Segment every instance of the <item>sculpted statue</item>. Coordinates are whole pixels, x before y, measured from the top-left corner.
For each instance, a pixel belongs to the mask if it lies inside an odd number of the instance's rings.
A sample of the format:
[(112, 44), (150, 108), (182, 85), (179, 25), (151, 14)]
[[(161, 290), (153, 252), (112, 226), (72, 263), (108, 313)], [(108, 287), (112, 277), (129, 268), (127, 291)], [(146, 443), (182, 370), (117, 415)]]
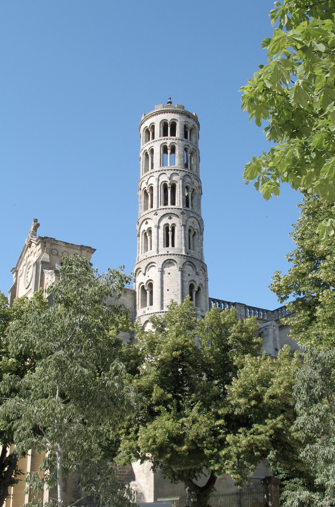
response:
[(26, 240), (26, 244), (29, 246), (31, 243), (32, 239), (35, 239), (37, 236), (37, 229), (38, 229), (40, 225), (37, 218), (34, 218), (31, 226), (29, 232), (28, 236)]

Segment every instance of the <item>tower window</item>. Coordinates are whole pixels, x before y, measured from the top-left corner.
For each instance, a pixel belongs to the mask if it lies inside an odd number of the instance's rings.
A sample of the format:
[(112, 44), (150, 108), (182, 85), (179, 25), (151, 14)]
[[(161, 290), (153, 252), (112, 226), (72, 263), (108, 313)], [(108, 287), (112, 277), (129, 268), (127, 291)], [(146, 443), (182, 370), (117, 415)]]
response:
[(148, 249), (150, 252), (152, 249), (152, 229), (148, 229), (147, 233)]
[(148, 128), (146, 128), (144, 132), (145, 134), (145, 143), (149, 142), (150, 140), (150, 132)]
[(174, 206), (176, 205), (176, 185), (177, 184), (173, 183), (171, 185), (170, 203), (170, 204)]
[(175, 225), (172, 225), (171, 228), (171, 247), (175, 248)]
[(186, 186), (185, 189), (185, 206), (186, 208), (190, 208), (190, 191), (188, 186)]
[(163, 206), (168, 206), (168, 187), (167, 183), (164, 183), (163, 186)]
[(193, 151), (190, 155), (190, 170), (192, 170), (193, 172), (194, 166), (194, 154)]
[(201, 307), (201, 297), (202, 299), (201, 287), (198, 287), (198, 289), (195, 294), (195, 306), (197, 307)]
[(148, 251), (148, 238), (147, 233), (145, 230), (143, 233), (143, 249), (142, 247), (143, 253), (144, 253)]
[(175, 155), (176, 149), (175, 145), (172, 145), (170, 151), (170, 164), (171, 166), (175, 166)]
[(148, 193), (146, 189), (143, 192), (143, 210), (146, 211), (148, 210)]
[(170, 126), (170, 135), (171, 137), (175, 137), (176, 135), (176, 122), (172, 122)]
[(162, 126), (162, 136), (164, 137), (168, 137), (168, 123), (166, 122), (164, 122)]
[(144, 285), (141, 285), (140, 290), (139, 298), (140, 302), (140, 308), (144, 308), (147, 304), (147, 294)]
[(152, 125), (150, 128), (151, 136), (151, 140), (154, 140), (155, 138), (155, 125)]
[(150, 152), (150, 168), (151, 170), (154, 169), (154, 149), (151, 149)]
[(185, 124), (184, 129), (184, 139), (187, 139), (188, 141), (189, 137), (189, 131), (187, 126)]
[(195, 287), (193, 283), (192, 282), (189, 286), (189, 295), (192, 302), (194, 302), (194, 295)]
[(149, 189), (149, 208), (152, 209), (153, 207), (153, 186), (150, 186)]
[(195, 143), (195, 130), (193, 127), (189, 132), (189, 140), (193, 143)]
[(186, 168), (188, 168), (188, 153), (186, 149), (184, 149), (184, 168), (188, 169)]
[(147, 302), (148, 306), (152, 306), (153, 304), (153, 283), (151, 282), (149, 282), (148, 285)]
[(162, 157), (163, 155), (163, 167), (167, 167), (168, 165), (168, 150), (166, 145), (164, 145), (163, 148)]
[(164, 228), (164, 246), (169, 249), (170, 243), (169, 226), (167, 224)]
[(145, 152), (144, 157), (144, 173), (146, 173), (149, 169), (149, 156), (147, 152)]

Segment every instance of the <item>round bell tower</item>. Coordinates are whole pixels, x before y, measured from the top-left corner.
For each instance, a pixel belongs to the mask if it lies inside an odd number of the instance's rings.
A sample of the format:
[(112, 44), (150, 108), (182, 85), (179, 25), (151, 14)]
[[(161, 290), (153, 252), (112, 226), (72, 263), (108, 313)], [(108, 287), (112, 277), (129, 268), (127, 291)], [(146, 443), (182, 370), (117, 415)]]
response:
[(136, 313), (143, 323), (150, 315), (164, 313), (172, 299), (180, 305), (188, 294), (201, 315), (209, 310), (207, 269), (203, 254), (203, 236), (204, 228), (201, 212), (201, 196), (202, 192), (199, 168), (200, 158), (198, 144), (200, 125), (196, 114), (188, 112), (180, 105), (173, 105), (170, 98), (165, 106), (159, 105), (151, 112), (143, 115), (139, 126), (141, 143), (140, 156), (140, 178), (138, 187), (139, 207), (139, 217), (137, 223), (137, 259), (135, 267)]

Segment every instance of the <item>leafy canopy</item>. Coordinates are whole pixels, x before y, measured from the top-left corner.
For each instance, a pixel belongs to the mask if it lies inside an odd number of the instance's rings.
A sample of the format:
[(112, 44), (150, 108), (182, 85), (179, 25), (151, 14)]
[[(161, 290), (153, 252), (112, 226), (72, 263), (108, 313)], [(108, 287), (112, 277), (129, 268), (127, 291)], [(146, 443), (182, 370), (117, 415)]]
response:
[[(23, 302), (20, 313), (15, 315), (7, 328), (5, 342), (11, 358), (27, 357), (26, 363), (35, 365), (22, 376), (13, 371), (4, 372), (0, 386), (1, 394), (6, 400), (0, 407), (0, 417), (3, 422), (10, 424), (17, 453), (20, 457), (31, 449), (44, 454), (44, 460), (39, 470), (27, 477), (28, 487), (32, 493), (39, 493), (45, 486), (50, 490), (56, 487), (56, 500), (59, 506), (63, 501), (62, 479), (71, 474), (79, 474), (83, 497), (92, 495), (97, 505), (127, 505), (122, 486), (116, 482), (113, 459), (113, 441), (121, 421), (131, 411), (133, 403), (133, 391), (124, 385), (124, 368), (117, 358), (121, 343), (116, 337), (119, 332), (129, 328), (128, 314), (120, 305), (110, 304), (110, 297), (118, 297), (129, 278), (120, 271), (109, 270), (107, 274), (100, 275), (92, 269), (88, 261), (77, 255), (66, 259), (61, 269), (59, 282), (52, 286), (53, 304), (50, 308), (40, 292), (31, 299)], [(32, 504), (39, 503), (38, 496), (33, 496)]]
[(264, 40), (262, 46), (268, 50), (268, 63), (257, 71), (247, 85), (242, 87), (242, 109), (248, 111), (250, 119), (254, 118), (259, 127), (265, 119), (268, 123), (265, 129), (266, 137), (269, 141), (276, 143), (268, 152), (253, 158), (245, 167), (244, 178), (247, 183), (255, 179), (255, 188), (261, 192), (266, 200), (274, 194), (279, 195), (280, 182), (287, 182), (295, 189), (302, 188), (312, 194), (316, 193), (331, 202), (335, 202), (335, 59), (335, 6), (333, 0), (313, 0), (309, 2), (302, 0), (284, 0), (283, 4), (275, 1), (275, 8), (270, 13), (271, 23), (279, 25), (275, 29), (272, 37)]
[(335, 350), (320, 350), (309, 348), (304, 357), (304, 363), (297, 373), (295, 385), (293, 391), (297, 416), (293, 429), (300, 437), (302, 444), (299, 456), (304, 463), (308, 472), (302, 476), (295, 475), (294, 479), (286, 481), (282, 498), (284, 507), (329, 507), (334, 505), (335, 486), (334, 471), (335, 437)]
[(334, 298), (335, 276), (335, 261), (334, 257), (335, 235), (329, 236), (321, 240), (317, 232), (318, 225), (329, 215), (332, 205), (323, 199), (312, 196), (306, 196), (301, 206), (301, 215), (291, 236), (298, 247), (286, 257), (292, 265), (286, 276), (277, 271), (272, 280), (271, 290), (275, 292), (280, 302), (284, 302), (291, 297), (295, 300), (287, 304), (287, 308), (294, 313), (289, 322), (291, 326), (291, 334), (300, 346), (311, 346), (319, 348), (331, 348), (335, 346), (335, 302)]
[[(19, 298), (15, 299), (12, 307), (9, 307), (7, 299), (0, 291), (0, 385), (3, 381), (5, 376), (9, 374), (14, 375), (21, 379), (30, 372), (34, 371), (36, 356), (22, 351), (16, 351), (14, 356), (9, 351), (6, 335), (8, 328), (12, 322), (20, 318), (28, 303), (27, 298)], [(3, 503), (8, 495), (9, 487), (16, 484), (21, 472), (18, 468), (18, 463), (19, 457), (16, 448), (12, 445), (14, 442), (14, 434), (13, 425), (11, 420), (0, 420), (0, 442), (1, 446), (0, 459), (0, 502)], [(42, 309), (48, 307), (47, 303), (40, 293), (35, 293), (33, 297), (34, 303)], [(17, 387), (14, 383), (8, 392), (8, 396), (15, 396), (17, 393)], [(4, 398), (0, 398), (0, 405), (4, 402)]]
[[(137, 325), (136, 336), (138, 341), (125, 351), (125, 361), (129, 374), (128, 380), (142, 396), (143, 400), (136, 417), (129, 418), (125, 427), (119, 457), (119, 462), (126, 463), (134, 459), (149, 460), (154, 469), (158, 469), (173, 482), (183, 482), (195, 494), (198, 506), (205, 506), (214, 488), (216, 477), (224, 473), (232, 475), (239, 485), (248, 480), (260, 459), (267, 457), (274, 444), (273, 435), (286, 445), (293, 445), (289, 438), (282, 435), (282, 428), (287, 426), (285, 415), (292, 420), (292, 385), (296, 362), (292, 362), (289, 351), (284, 352), (277, 364), (270, 358), (258, 355), (262, 341), (258, 336), (258, 324), (255, 318), (237, 319), (235, 308), (221, 312), (218, 308), (212, 308), (201, 321), (197, 319), (197, 312), (190, 300), (186, 299), (182, 305), (171, 302), (166, 315), (152, 317), (150, 327)], [(208, 482), (201, 488), (194, 483), (202, 474), (205, 468), (208, 472)]]

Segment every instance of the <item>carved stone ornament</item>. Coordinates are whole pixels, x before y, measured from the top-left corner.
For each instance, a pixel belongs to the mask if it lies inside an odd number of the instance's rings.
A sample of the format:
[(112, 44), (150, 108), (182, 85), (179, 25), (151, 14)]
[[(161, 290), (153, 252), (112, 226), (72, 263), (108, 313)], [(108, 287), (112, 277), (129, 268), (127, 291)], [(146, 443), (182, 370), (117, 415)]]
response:
[(31, 242), (37, 238), (37, 230), (40, 226), (40, 225), (37, 218), (34, 218), (27, 237), (26, 242), (27, 246), (30, 246)]
[(44, 290), (46, 291), (50, 285), (51, 285), (55, 282), (55, 278), (56, 279), (54, 270), (48, 270), (44, 269), (43, 271), (44, 277)]
[(29, 261), (26, 266), (25, 270), (24, 279), (24, 284), (26, 289), (28, 288), (31, 282), (32, 278), (33, 269), (33, 265), (31, 261)]

